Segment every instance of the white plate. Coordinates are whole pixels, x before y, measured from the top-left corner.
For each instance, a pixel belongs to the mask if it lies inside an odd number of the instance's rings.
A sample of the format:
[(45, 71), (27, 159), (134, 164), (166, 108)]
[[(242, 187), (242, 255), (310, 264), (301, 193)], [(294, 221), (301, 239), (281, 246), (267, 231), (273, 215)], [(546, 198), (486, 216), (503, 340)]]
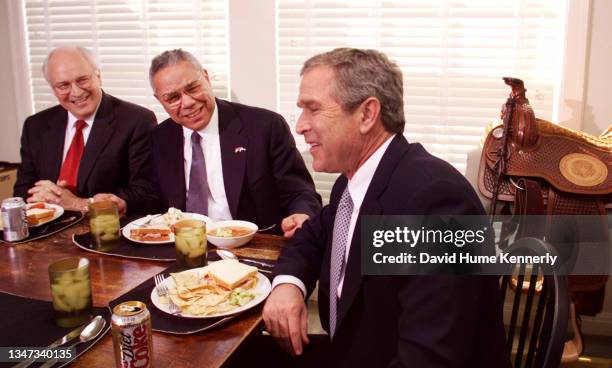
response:
[[(160, 223), (164, 224), (163, 220), (163, 216), (158, 214), (156, 215), (149, 215), (139, 219), (133, 221), (123, 227), (122, 231), (122, 235), (127, 239), (134, 242), (144, 244), (167, 244), (174, 243), (175, 239), (173, 233), (170, 233), (168, 241), (147, 241), (137, 240), (130, 237), (130, 233), (132, 228), (136, 227), (140, 224), (147, 222), (151, 218), (157, 216), (151, 223), (154, 225)], [(209, 217), (200, 214), (183, 212), (183, 219), (191, 219), (200, 220), (206, 222), (208, 228), (209, 224), (212, 224), (213, 222)]]
[(45, 208), (50, 209), (52, 209), (51, 208), (55, 210), (54, 214), (52, 218), (43, 222), (39, 223), (35, 225), (29, 225), (29, 227), (34, 228), (43, 225), (47, 224), (63, 215), (64, 211), (64, 208), (58, 205), (53, 204), (45, 203)]
[[(264, 301), (271, 291), (271, 285), (269, 279), (261, 273), (257, 273), (258, 280), (257, 285), (248, 291), (256, 294), (255, 298), (243, 306), (222, 313), (211, 315), (201, 316), (182, 313), (176, 316), (187, 318), (202, 319), (222, 317), (237, 314), (252, 308)], [(155, 288), (153, 288), (150, 298), (154, 305), (160, 310), (166, 313), (171, 314), (167, 304), (162, 303)], [(168, 290), (172, 290), (176, 287), (176, 283), (172, 277), (169, 277), (164, 280), (163, 285), (167, 286)], [(204, 274), (206, 267), (204, 267), (183, 271), (183, 272)]]

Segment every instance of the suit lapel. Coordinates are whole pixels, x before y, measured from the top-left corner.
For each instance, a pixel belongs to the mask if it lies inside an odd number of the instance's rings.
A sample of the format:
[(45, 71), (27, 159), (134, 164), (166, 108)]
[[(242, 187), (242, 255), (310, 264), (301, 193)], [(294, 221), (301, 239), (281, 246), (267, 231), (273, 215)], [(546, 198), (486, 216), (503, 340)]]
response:
[(42, 162), (44, 162), (41, 169), (45, 173), (40, 177), (50, 178), (54, 183), (58, 179), (63, 159), (63, 153), (67, 122), (68, 118), (67, 111), (61, 107), (59, 107), (59, 111), (53, 120), (49, 121), (45, 136)]
[(248, 144), (248, 137), (239, 134), (243, 127), (243, 122), (235, 113), (229, 103), (218, 99), (216, 99), (217, 104), (219, 121), (219, 128), (222, 168), (225, 190), (231, 214), (233, 218), (237, 218), (237, 211), (245, 175)]
[(163, 152), (160, 156), (163, 160), (163, 164), (159, 166), (164, 168), (164, 173), (159, 173), (160, 177), (159, 180), (170, 181), (165, 187), (170, 188), (169, 199), (169, 206), (175, 207), (186, 211), (186, 194), (184, 146), (184, 136), (182, 126), (175, 122), (172, 122), (165, 137), (165, 144), (153, 149), (159, 149)]
[(102, 99), (94, 120), (84, 151), (79, 168), (77, 183), (77, 188), (79, 193), (86, 192), (86, 182), (94, 166), (96, 161), (105, 147), (114, 132), (114, 115), (112, 109), (112, 103), (111, 98), (107, 94), (103, 93)]
[(408, 148), (408, 144), (403, 135), (399, 134), (393, 139), (382, 158), (375, 172), (367, 191), (361, 206), (351, 242), (349, 256), (347, 261), (341, 297), (339, 301), (338, 310), (338, 319), (337, 326), (341, 326), (342, 322), (360, 289), (363, 278), (361, 271), (361, 217), (367, 215), (379, 215), (383, 214), (383, 208), (379, 198), (384, 194), (389, 180), (402, 156)]

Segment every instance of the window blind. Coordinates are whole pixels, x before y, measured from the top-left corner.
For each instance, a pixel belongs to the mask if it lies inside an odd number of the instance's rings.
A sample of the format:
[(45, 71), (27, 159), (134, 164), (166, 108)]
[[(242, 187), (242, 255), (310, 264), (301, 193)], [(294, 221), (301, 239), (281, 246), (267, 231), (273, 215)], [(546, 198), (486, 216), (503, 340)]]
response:
[(79, 45), (90, 49), (97, 58), (101, 71), (103, 89), (112, 95), (149, 108), (155, 112), (160, 122), (167, 117), (162, 107), (155, 99), (148, 80), (148, 68), (153, 57), (168, 49), (182, 48), (193, 53), (210, 73), (214, 92), (220, 98), (229, 98), (229, 74), (227, 2), (221, 0), (25, 0), (25, 12), (35, 112), (58, 104), (41, 71), (42, 62), (48, 53), (57, 46)]
[[(432, 153), (448, 161), (461, 171), (465, 170), (467, 152), (478, 145), (488, 123), (499, 117), (501, 107), (509, 93), (509, 88), (502, 81), (501, 77), (510, 76), (522, 78), (528, 90), (527, 94), (537, 117), (552, 120), (553, 102), (562, 60), (562, 52), (566, 1), (546, 0), (496, 1), (484, 0), (432, 0), (424, 1), (396, 0), (277, 0), (278, 29), (278, 82), (280, 111), (294, 127), (300, 112), (296, 105), (300, 80), (299, 71), (304, 61), (315, 54), (342, 47), (375, 48), (385, 53), (401, 67), (404, 77), (404, 97), (406, 120), (405, 134), (408, 140), (421, 142)], [(335, 176), (316, 174), (317, 186), (322, 192), (330, 187)], [(295, 138), (303, 151), (306, 147), (302, 137)]]

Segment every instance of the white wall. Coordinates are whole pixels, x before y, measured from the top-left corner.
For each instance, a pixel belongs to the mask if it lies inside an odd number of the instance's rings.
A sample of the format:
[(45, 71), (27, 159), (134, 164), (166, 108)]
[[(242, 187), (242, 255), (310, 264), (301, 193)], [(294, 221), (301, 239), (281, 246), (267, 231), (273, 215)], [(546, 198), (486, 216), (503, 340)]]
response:
[[(19, 155), (19, 145), (20, 129), (22, 122), (20, 122), (17, 104), (18, 97), (16, 96), (13, 77), (16, 71), (13, 67), (13, 62), (10, 51), (0, 58), (0, 79), (2, 88), (0, 88), (0, 161), (18, 162), (20, 160)], [(11, 32), (9, 28), (11, 24), (9, 14), (9, 1), (0, 1), (0, 50), (11, 50)]]
[(276, 72), (277, 63), (276, 58), (276, 33), (275, 0), (260, 0), (256, 1), (244, 0), (229, 0), (230, 83), (232, 101), (265, 108), (270, 110), (277, 111), (277, 95)]
[(583, 116), (583, 130), (589, 133), (598, 135), (612, 124), (612, 101), (611, 97), (612, 91), (612, 23), (610, 19), (612, 15), (612, 1), (606, 0), (593, 0), (591, 8), (591, 21), (589, 47), (587, 58), (587, 68), (585, 80), (585, 100)]

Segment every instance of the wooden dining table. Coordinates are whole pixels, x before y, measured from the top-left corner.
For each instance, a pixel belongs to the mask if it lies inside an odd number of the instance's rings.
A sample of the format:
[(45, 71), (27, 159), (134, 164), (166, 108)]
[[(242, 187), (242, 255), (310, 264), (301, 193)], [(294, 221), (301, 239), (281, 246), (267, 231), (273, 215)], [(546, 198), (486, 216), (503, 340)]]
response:
[[(49, 264), (59, 259), (74, 256), (82, 256), (89, 259), (94, 306), (102, 307), (107, 306), (109, 302), (117, 298), (169, 266), (168, 262), (129, 259), (83, 251), (72, 243), (72, 235), (87, 232), (88, 228), (86, 220), (78, 224), (41, 240), (14, 245), (0, 244), (0, 291), (42, 300), (50, 301), (51, 297), (47, 269)], [(249, 336), (259, 329), (262, 323), (262, 304), (245, 312), (227, 323), (212, 330), (189, 335), (175, 335), (153, 332), (154, 367), (217, 367), (223, 365)], [(73, 367), (105, 368), (114, 366), (114, 354), (110, 331), (94, 346), (73, 362)], [(276, 259), (284, 242), (282, 237), (270, 235), (256, 234), (252, 241), (235, 251), (236, 255), (272, 260)]]

